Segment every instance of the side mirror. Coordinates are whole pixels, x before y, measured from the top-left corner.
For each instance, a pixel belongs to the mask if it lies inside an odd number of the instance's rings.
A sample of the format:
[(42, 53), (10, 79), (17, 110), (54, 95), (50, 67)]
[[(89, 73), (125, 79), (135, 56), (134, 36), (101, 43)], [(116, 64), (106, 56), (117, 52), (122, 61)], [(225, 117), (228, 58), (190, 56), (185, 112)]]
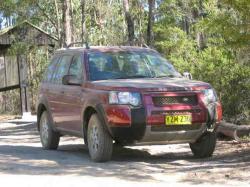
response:
[(62, 81), (63, 85), (73, 85), (80, 86), (82, 84), (82, 80), (80, 80), (74, 75), (65, 75), (64, 77), (63, 75)]
[(192, 74), (188, 72), (184, 72), (183, 74), (183, 78), (184, 77), (188, 79), (192, 80)]

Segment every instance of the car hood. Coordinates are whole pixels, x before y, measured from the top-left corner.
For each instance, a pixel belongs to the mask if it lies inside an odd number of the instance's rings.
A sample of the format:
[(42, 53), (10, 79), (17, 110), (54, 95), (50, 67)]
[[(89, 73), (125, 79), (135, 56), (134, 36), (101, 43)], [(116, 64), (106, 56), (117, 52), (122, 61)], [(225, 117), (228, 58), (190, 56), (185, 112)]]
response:
[(91, 84), (93, 86), (97, 89), (110, 90), (125, 90), (129, 91), (133, 90), (138, 91), (180, 91), (193, 90), (197, 90), (206, 89), (211, 87), (208, 83), (202, 82), (201, 81), (189, 80), (185, 78), (145, 78), (141, 79), (120, 79), (110, 80), (92, 81)]

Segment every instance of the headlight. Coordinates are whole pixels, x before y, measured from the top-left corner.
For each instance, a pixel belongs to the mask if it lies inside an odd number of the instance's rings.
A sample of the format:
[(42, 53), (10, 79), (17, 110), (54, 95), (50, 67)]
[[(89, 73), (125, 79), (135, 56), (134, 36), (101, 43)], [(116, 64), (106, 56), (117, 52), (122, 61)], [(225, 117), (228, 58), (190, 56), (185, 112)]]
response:
[(112, 104), (127, 104), (135, 106), (139, 106), (141, 103), (141, 98), (140, 93), (134, 92), (119, 92), (111, 91), (109, 94), (109, 103)]
[(204, 89), (206, 90), (202, 90), (202, 92), (204, 95), (204, 100), (203, 100), (206, 105), (212, 103), (216, 102), (217, 100), (217, 96), (215, 91), (213, 90), (215, 89)]

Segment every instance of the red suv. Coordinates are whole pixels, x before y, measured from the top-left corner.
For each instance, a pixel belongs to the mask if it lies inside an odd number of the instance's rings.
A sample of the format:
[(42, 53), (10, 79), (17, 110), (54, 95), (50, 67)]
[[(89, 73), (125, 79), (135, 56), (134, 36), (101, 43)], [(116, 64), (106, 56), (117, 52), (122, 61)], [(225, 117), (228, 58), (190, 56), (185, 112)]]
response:
[(93, 161), (106, 161), (111, 159), (114, 142), (121, 145), (139, 145), (179, 143), (189, 143), (193, 154), (197, 157), (210, 157), (215, 149), (216, 141), (215, 130), (222, 116), (222, 109), (215, 92), (210, 84), (185, 78), (178, 73), (172, 65), (156, 51), (148, 48), (119, 46), (113, 47), (67, 48), (56, 51), (41, 83), (37, 111), (38, 125), (43, 149), (57, 149), (61, 135), (70, 135), (83, 137), (88, 147), (90, 156)]

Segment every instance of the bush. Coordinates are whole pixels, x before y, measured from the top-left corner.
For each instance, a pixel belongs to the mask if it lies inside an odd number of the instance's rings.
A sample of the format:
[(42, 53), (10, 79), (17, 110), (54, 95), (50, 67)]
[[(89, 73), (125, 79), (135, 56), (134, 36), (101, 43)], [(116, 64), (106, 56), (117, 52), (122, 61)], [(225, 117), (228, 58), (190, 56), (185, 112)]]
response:
[(202, 80), (211, 84), (216, 90), (222, 102), (224, 114), (224, 117), (231, 118), (236, 121), (238, 117), (244, 115), (249, 117), (250, 95), (250, 86), (249, 82), (250, 72), (250, 67), (239, 62), (233, 53), (233, 52), (221, 46), (209, 46), (203, 50), (198, 50), (193, 39), (189, 37), (186, 33), (179, 28), (175, 27), (171, 27), (164, 29), (159, 26), (156, 30), (157, 35), (159, 38), (155, 44), (156, 48), (170, 60), (180, 72), (188, 71), (192, 73), (194, 79)]

